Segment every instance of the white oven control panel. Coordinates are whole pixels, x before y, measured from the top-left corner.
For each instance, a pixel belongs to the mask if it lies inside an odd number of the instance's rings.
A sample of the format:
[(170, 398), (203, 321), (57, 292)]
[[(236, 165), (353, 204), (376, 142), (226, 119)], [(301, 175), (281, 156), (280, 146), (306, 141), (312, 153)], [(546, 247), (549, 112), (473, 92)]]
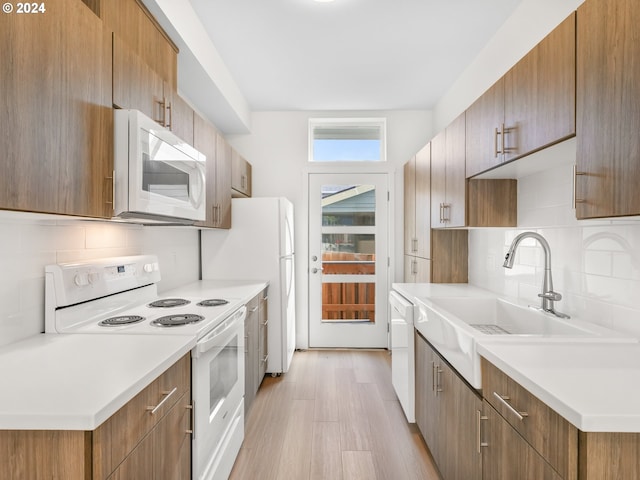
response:
[(160, 270), (158, 260), (155, 255), (141, 255), (137, 256), (119, 257), (93, 260), (82, 262), (50, 265), (45, 267), (46, 301), (54, 302), (55, 308), (66, 306), (128, 290), (153, 283), (157, 283), (160, 279)]

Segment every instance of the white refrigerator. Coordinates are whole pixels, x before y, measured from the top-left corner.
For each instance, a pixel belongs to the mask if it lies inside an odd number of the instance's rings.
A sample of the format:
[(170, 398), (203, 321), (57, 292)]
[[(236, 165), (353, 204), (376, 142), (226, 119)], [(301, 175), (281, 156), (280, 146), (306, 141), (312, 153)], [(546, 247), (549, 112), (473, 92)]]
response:
[(232, 228), (228, 230), (203, 230), (201, 238), (202, 266), (202, 279), (235, 280), (268, 280), (268, 351), (267, 372), (276, 374), (288, 372), (295, 348), (295, 299), (293, 205), (287, 198), (233, 198), (232, 203)]

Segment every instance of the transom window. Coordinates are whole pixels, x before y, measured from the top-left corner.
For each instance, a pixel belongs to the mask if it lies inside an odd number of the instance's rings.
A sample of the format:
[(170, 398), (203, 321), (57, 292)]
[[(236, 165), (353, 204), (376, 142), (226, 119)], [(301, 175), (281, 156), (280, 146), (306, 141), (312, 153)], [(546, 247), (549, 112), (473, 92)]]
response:
[(375, 162), (386, 161), (386, 119), (380, 118), (332, 119), (309, 119), (309, 162)]

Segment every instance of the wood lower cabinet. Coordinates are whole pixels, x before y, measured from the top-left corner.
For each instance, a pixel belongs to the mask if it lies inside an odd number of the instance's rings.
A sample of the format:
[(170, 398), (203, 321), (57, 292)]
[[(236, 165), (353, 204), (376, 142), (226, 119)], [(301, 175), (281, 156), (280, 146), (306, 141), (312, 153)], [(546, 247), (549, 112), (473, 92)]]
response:
[(416, 333), (416, 379), (421, 378), (420, 382), (416, 381), (416, 420), (440, 472), (445, 480), (482, 480), (482, 458), (478, 441), (480, 434), (480, 416), (483, 402), (477, 392), (466, 384), (457, 373), (428, 343), (420, 334)]
[(252, 168), (251, 164), (232, 148), (231, 150), (231, 160), (232, 176), (231, 185), (234, 196), (245, 197), (252, 197)]
[(482, 423), (483, 435), (482, 440), (485, 445), (482, 448), (482, 478), (488, 480), (559, 480), (563, 479), (525, 439), (485, 400), (483, 406), (483, 416)]
[[(483, 395), (487, 401), (522, 438), (524, 442), (546, 462), (557, 474), (559, 478), (576, 480), (577, 473), (578, 430), (566, 420), (489, 362), (482, 359), (482, 385)], [(510, 465), (502, 465), (501, 469), (517, 468)], [(557, 478), (547, 476), (526, 478)], [(509, 455), (501, 454), (505, 460), (509, 459)], [(511, 478), (505, 475), (497, 478)]]
[(640, 39), (637, 26), (640, 22), (640, 4), (635, 0), (586, 0), (577, 10), (577, 134), (576, 201), (576, 215), (578, 219), (632, 215), (640, 215), (640, 134)]
[(267, 289), (257, 295), (246, 305), (247, 309), (247, 315), (245, 321), (245, 395), (244, 400), (245, 410), (245, 414), (248, 413), (252, 404), (255, 399), (257, 392), (266, 372), (266, 361), (268, 357), (267, 342)]
[(231, 223), (231, 206), (230, 165), (224, 151), (224, 140), (213, 125), (198, 115), (194, 113), (194, 148), (205, 154), (207, 161), (206, 179), (207, 183), (206, 192), (207, 200), (206, 221), (197, 223), (198, 226), (230, 229)]
[[(72, 480), (137, 479), (148, 478), (172, 480), (185, 480), (191, 478), (191, 420), (192, 416), (191, 391), (191, 359), (188, 353), (167, 370), (94, 431), (0, 431), (0, 477), (15, 480)], [(153, 413), (148, 407), (154, 406)]]
[(59, 0), (46, 5), (46, 14), (28, 15), (3, 15), (0, 43), (3, 59), (0, 65), (0, 134), (3, 156), (0, 166), (0, 208), (15, 210), (110, 218), (113, 212), (113, 116), (111, 108), (111, 46), (110, 33), (90, 8), (78, 0)]

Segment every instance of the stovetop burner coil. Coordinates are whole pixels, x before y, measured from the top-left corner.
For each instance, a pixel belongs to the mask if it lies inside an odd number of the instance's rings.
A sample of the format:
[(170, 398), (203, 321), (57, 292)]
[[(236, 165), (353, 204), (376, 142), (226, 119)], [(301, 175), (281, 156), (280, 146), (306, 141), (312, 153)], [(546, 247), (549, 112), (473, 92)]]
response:
[(229, 303), (229, 301), (224, 299), (206, 299), (196, 304), (199, 306), (208, 307), (225, 305)]
[(178, 315), (172, 315), (164, 316), (152, 321), (151, 325), (162, 327), (172, 327), (181, 326), (189, 324), (196, 323), (204, 320), (204, 316), (193, 314), (180, 314)]
[(187, 305), (191, 302), (185, 299), (179, 298), (165, 298), (167, 299), (162, 299), (154, 301), (148, 304), (148, 307), (157, 308), (168, 308)]
[(124, 316), (119, 316), (108, 318), (99, 322), (99, 326), (109, 327), (116, 326), (127, 325), (137, 323), (143, 321), (144, 317), (137, 315), (122, 315)]

